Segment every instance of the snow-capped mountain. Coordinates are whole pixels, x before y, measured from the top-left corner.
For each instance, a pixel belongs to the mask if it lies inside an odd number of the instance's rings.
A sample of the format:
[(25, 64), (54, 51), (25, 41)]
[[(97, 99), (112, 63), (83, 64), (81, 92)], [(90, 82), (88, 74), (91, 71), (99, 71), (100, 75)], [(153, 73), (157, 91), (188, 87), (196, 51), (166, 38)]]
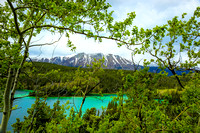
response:
[[(131, 70), (135, 70), (135, 68), (132, 62), (118, 55), (108, 54), (96, 53), (98, 54), (90, 54), (81, 53), (77, 54), (71, 55), (66, 56), (49, 58), (33, 58), (30, 60), (37, 62), (45, 62), (50, 63), (67, 66), (74, 67), (80, 67), (86, 68), (88, 63), (90, 66), (91, 64), (94, 60), (94, 58), (98, 60), (103, 58), (104, 56), (105, 60), (104, 65), (108, 67), (105, 68), (110, 69), (116, 69)], [(161, 71), (158, 67), (159, 66), (149, 66), (149, 72), (158, 73)], [(176, 73), (179, 75), (180, 75), (184, 72), (189, 73), (189, 70), (185, 71), (178, 71), (177, 69)], [(173, 75), (169, 69), (165, 69), (166, 72), (168, 72), (168, 76), (169, 76)], [(136, 69), (142, 69), (145, 67), (138, 65), (140, 66), (136, 66)], [(198, 68), (195, 68), (196, 71), (200, 72), (200, 68), (196, 67)]]
[(45, 62), (57, 64), (66, 66), (75, 67), (80, 67), (78, 66), (86, 67), (88, 63), (90, 66), (91, 64), (94, 60), (94, 58), (98, 60), (103, 58), (104, 56), (105, 60), (104, 65), (107, 66), (107, 69), (119, 69), (130, 70), (134, 70), (134, 68), (132, 62), (118, 55), (108, 54), (96, 53), (98, 54), (92, 54), (78, 53), (80, 54), (66, 56), (60, 57), (46, 58), (36, 59), (32, 59), (32, 61), (41, 62)]

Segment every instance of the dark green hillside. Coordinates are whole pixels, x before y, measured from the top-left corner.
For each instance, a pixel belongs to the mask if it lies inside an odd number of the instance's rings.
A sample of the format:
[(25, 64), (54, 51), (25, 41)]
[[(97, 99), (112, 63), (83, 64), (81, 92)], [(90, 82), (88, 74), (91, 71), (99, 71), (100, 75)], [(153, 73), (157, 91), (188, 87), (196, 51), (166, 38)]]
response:
[[(22, 72), (23, 74), (20, 79), (21, 83), (23, 83), (23, 85), (21, 85), (19, 89), (24, 89), (22, 88), (29, 89), (34, 89), (34, 86), (43, 86), (47, 84), (53, 83), (57, 83), (62, 82), (72, 81), (75, 73), (78, 69), (78, 68), (72, 67), (69, 67), (55, 64), (40, 62), (30, 62), (23, 68)], [(123, 76), (119, 73), (123, 73), (123, 75), (132, 74), (133, 74), (133, 71), (127, 70), (116, 70), (104, 69), (104, 71), (96, 75), (101, 81), (100, 88), (102, 88), (102, 92), (106, 93), (110, 93), (117, 92), (119, 88), (121, 88), (123, 84), (122, 78)], [(92, 70), (88, 68), (87, 68), (79, 68), (80, 70), (86, 72), (88, 72)], [(31, 86), (30, 84), (36, 84)]]
[(55, 70), (60, 69), (60, 71), (64, 72), (75, 71), (78, 69), (74, 67), (69, 67), (55, 64), (42, 62), (32, 62), (33, 66), (33, 67), (38, 68), (36, 69), (40, 71), (40, 73), (44, 73), (49, 71), (53, 69)]
[[(70, 87), (71, 82), (74, 82), (75, 73), (79, 70), (84, 72), (86, 73), (85, 75), (93, 70), (92, 69), (86, 68), (81, 68), (69, 67), (55, 64), (40, 62), (27, 62), (22, 71), (22, 75), (20, 77), (20, 83), (18, 87), (20, 89), (29, 89), (34, 90), (50, 88), (51, 95), (57, 95), (59, 89), (63, 89), (63, 88), (67, 89), (70, 93), (67, 95), (72, 95), (70, 94), (74, 92), (69, 88), (66, 88), (66, 86)], [(116, 93), (120, 88), (124, 88), (124, 84), (125, 82), (124, 77), (126, 77), (126, 75), (134, 75), (135, 73), (134, 71), (128, 70), (121, 70), (105, 69), (94, 76), (101, 82), (98, 86), (100, 89), (102, 93)], [(171, 88), (169, 89), (179, 88), (179, 86), (177, 82), (175, 77), (171, 76), (170, 77), (166, 76), (160, 76), (155, 83), (150, 85), (151, 86), (157, 89), (164, 89)], [(148, 78), (153, 80), (153, 77), (160, 75), (158, 74), (148, 72)], [(190, 78), (186, 76), (185, 76), (180, 79), (182, 80), (184, 84), (187, 84)], [(93, 93), (96, 93), (100, 91), (94, 90)], [(62, 92), (65, 93), (65, 91)]]

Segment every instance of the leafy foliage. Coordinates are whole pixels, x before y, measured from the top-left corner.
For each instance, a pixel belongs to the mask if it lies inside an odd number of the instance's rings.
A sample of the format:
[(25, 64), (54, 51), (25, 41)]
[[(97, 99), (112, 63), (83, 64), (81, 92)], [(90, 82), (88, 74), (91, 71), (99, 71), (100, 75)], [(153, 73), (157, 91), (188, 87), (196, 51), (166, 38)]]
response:
[(60, 123), (60, 121), (66, 117), (65, 113), (67, 108), (67, 102), (66, 104), (61, 106), (59, 105), (59, 101), (56, 102), (58, 103), (54, 103), (52, 110), (49, 105), (48, 107), (47, 104), (45, 101), (45, 99), (37, 99), (30, 109), (27, 110), (27, 111), (29, 115), (27, 118), (25, 115), (23, 123), (22, 121), (21, 123), (19, 119), (18, 118), (16, 123), (12, 125), (14, 128), (14, 132), (20, 132), (18, 131), (25, 132), (37, 132), (48, 131), (46, 125), (47, 127), (47, 123), (49, 123), (52, 121), (55, 123)]
[[(43, 0), (39, 1), (35, 0), (8, 0), (3, 7), (1, 4), (0, 11), (1, 14), (0, 19), (0, 70), (2, 78), (0, 80), (1, 89), (4, 94), (2, 98), (2, 103), (3, 115), (0, 130), (0, 132), (6, 132), (8, 121), (13, 108), (14, 95), (16, 88), (25, 88), (38, 89), (37, 94), (45, 95), (43, 99), (36, 98), (36, 101), (28, 111), (29, 116), (25, 116), (22, 122), (18, 119), (13, 126), (15, 132), (162, 132), (200, 132), (200, 120), (199, 109), (200, 81), (199, 73), (195, 73), (187, 75), (182, 75), (182, 79), (189, 82), (183, 86), (180, 77), (176, 75), (176, 70), (191, 69), (200, 64), (199, 59), (200, 54), (199, 49), (199, 27), (200, 7), (196, 9), (193, 16), (187, 21), (183, 19), (186, 14), (182, 14), (182, 19), (175, 17), (165, 25), (161, 26), (157, 26), (152, 29), (139, 29), (135, 25), (130, 32), (127, 28), (132, 25), (132, 21), (136, 16), (134, 12), (128, 14), (128, 17), (122, 22), (114, 22), (112, 16), (113, 11), (109, 12), (110, 5), (104, 0), (95, 0), (91, 1), (79, 0), (57, 0), (51, 1)], [(92, 38), (101, 42), (104, 39), (108, 39), (115, 40), (119, 46), (125, 45), (130, 49), (132, 45), (142, 45), (140, 49), (137, 48), (132, 51), (136, 54), (139, 54), (147, 52), (155, 58), (143, 63), (147, 65), (151, 62), (155, 62), (162, 68), (168, 68), (174, 75), (183, 89), (180, 91), (160, 95), (157, 90), (166, 82), (158, 82), (163, 80), (168, 82), (173, 81), (173, 77), (166, 78), (166, 74), (152, 74), (148, 72), (148, 68), (138, 71), (132, 72), (127, 71), (116, 73), (109, 70), (107, 75), (102, 68), (102, 60), (93, 63), (92, 68), (83, 70), (84, 69), (73, 70), (74, 73), (61, 69), (51, 69), (45, 72), (35, 69), (32, 64), (26, 62), (28, 55), (29, 48), (35, 46), (42, 46), (48, 44), (31, 44), (32, 37), (36, 36), (43, 31), (47, 31), (53, 34), (57, 32), (65, 35), (68, 39), (67, 46), (73, 50), (77, 49), (70, 40), (70, 35), (75, 33), (83, 35), (88, 38)], [(88, 94), (92, 92), (99, 92), (103, 86), (105, 92), (113, 92), (118, 91), (117, 96), (109, 104), (106, 110), (100, 116), (95, 108), (89, 109), (82, 115), (81, 109)], [(65, 115), (65, 110), (70, 108), (66, 105), (59, 106), (59, 102), (55, 103), (53, 108), (50, 108), (45, 101), (46, 94), (58, 94), (75, 93), (84, 97), (80, 108), (77, 115), (72, 107), (69, 115)], [(182, 63), (181, 56), (182, 53), (187, 53), (188, 60)], [(29, 85), (30, 80), (24, 79), (27, 75), (31, 78), (36, 80)], [(111, 79), (115, 82), (109, 84), (106, 79)], [(109, 32), (105, 37), (105, 29)], [(101, 81), (105, 83), (100, 87)], [(126, 93), (127, 99), (123, 98)], [(178, 54), (179, 59), (175, 60)], [(17, 84), (20, 78), (21, 83)], [(163, 87), (167, 89), (169, 85)]]
[[(4, 59), (8, 58), (12, 60), (17, 59), (12, 62), (6, 63), (1, 61), (1, 63), (4, 63), (3, 67), (7, 69), (7, 73), (6, 84), (4, 88), (3, 109), (4, 114), (1, 123), (0, 132), (6, 132), (6, 129), (13, 105), (14, 95), (18, 85), (18, 80), (25, 62), (29, 55), (29, 48), (36, 46), (50, 45), (54, 43), (36, 44), (32, 44), (32, 38), (43, 32), (43, 31), (53, 33), (51, 34), (60, 33), (61, 36), (64, 35), (68, 38), (67, 45), (73, 52), (76, 48), (70, 40), (70, 35), (75, 33), (83, 35), (87, 38), (92, 38), (101, 42), (103, 38), (117, 41), (119, 43), (128, 44), (127, 40), (121, 36), (122, 32), (127, 31), (122, 35), (131, 36), (126, 27), (131, 25), (132, 21), (135, 17), (135, 13), (129, 13), (127, 19), (123, 22), (117, 22), (113, 26), (112, 10), (110, 13), (108, 9), (111, 6), (104, 0), (96, 0), (92, 1), (78, 0), (75, 1), (71, 0), (58, 0), (50, 1), (44, 0), (40, 1), (30, 0), (7, 0), (4, 5), (0, 5), (0, 47), (4, 54), (0, 53)], [(110, 35), (106, 36), (104, 31), (106, 28), (110, 33)], [(7, 43), (8, 40), (13, 43)]]
[[(137, 71), (132, 75), (130, 74), (125, 77), (125, 81), (124, 88), (117, 92), (118, 96), (113, 99), (108, 105), (107, 109), (100, 114), (95, 108), (87, 109), (85, 114), (81, 117), (73, 111), (73, 107), (70, 113), (67, 117), (52, 117), (51, 121), (46, 122), (40, 129), (47, 132), (112, 132), (158, 132), (162, 131), (169, 132), (199, 132), (199, 109), (200, 109), (198, 105), (200, 101), (199, 97), (199, 74), (195, 73), (192, 77), (196, 84), (192, 80), (188, 85), (183, 92), (172, 92), (171, 94), (167, 94), (159, 95), (156, 89), (151, 85), (158, 81), (156, 80), (162, 75), (158, 75), (151, 78), (147, 78), (149, 74), (148, 72), (148, 68), (141, 71)], [(19, 124), (18, 121), (15, 125), (15, 129), (19, 129), (24, 124)], [(128, 88), (128, 91), (125, 93), (128, 98), (124, 98), (124, 93), (122, 92)], [(30, 115), (23, 123), (29, 120), (30, 124)], [(57, 122), (53, 119), (59, 119), (63, 118)], [(38, 119), (38, 123), (45, 120)], [(156, 101), (155, 97), (160, 98)], [(46, 114), (47, 117), (51, 115)]]
[[(148, 61), (147, 62), (147, 59), (145, 64), (150, 64), (151, 62), (155, 62), (159, 67), (163, 69), (168, 68), (175, 76), (179, 83), (182, 88), (184, 88), (176, 72), (178, 70), (189, 70), (193, 69), (200, 64), (200, 52), (199, 45), (200, 47), (199, 32), (199, 27), (200, 7), (197, 7), (192, 17), (187, 21), (184, 18), (186, 14), (183, 14), (182, 19), (178, 19), (177, 15), (171, 20), (168, 21), (168, 23), (162, 26), (157, 26), (152, 29), (147, 29), (147, 31), (149, 31), (152, 36), (149, 40), (144, 43), (140, 49), (137, 48), (133, 50), (134, 54), (149, 53), (152, 57), (152, 59)], [(187, 55), (186, 58), (188, 59), (183, 59), (182, 55)], [(143, 35), (144, 33), (145, 32), (141, 33)]]

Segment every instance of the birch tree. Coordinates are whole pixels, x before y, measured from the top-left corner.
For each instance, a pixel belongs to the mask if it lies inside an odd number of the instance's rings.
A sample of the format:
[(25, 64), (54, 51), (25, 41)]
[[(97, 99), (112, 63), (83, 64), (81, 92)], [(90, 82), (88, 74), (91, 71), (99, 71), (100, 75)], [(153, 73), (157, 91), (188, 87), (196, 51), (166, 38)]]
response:
[[(181, 19), (180, 19), (176, 16), (171, 20), (168, 21), (166, 25), (161, 26), (157, 26), (152, 29), (147, 29), (147, 31), (153, 36), (149, 39), (144, 43), (143, 43), (141, 48), (134, 49), (135, 54), (148, 53), (150, 54), (152, 58), (149, 62), (147, 60), (147, 64), (151, 62), (157, 63), (156, 64), (160, 67), (169, 69), (176, 78), (182, 89), (183, 88), (184, 88), (178, 76), (176, 71), (179, 70), (195, 70), (195, 66), (196, 68), (200, 63), (200, 20), (199, 22), (200, 14), (200, 7), (198, 7), (194, 12), (193, 16), (187, 20), (186, 18), (185, 20), (186, 13), (183, 14)], [(144, 36), (145, 33), (144, 30), (140, 30), (140, 36)]]
[[(9, 47), (1, 47), (2, 54), (7, 50), (16, 51), (17, 56), (14, 56), (11, 52), (3, 57), (1, 57), (1, 66), (6, 66), (5, 74), (6, 74), (3, 91), (4, 98), (2, 99), (3, 107), (2, 105), (3, 112), (3, 116), (1, 121), (0, 132), (6, 132), (7, 126), (8, 121), (12, 111), (13, 102), (18, 80), (19, 75), (22, 68), (26, 60), (29, 55), (29, 48), (36, 46), (50, 45), (53, 43), (38, 44), (32, 44), (33, 40), (33, 37), (35, 37), (42, 32), (58, 33), (64, 35), (68, 38), (67, 46), (71, 47), (72, 51), (76, 49), (75, 45), (70, 41), (70, 34), (79, 34), (84, 36), (87, 38), (93, 38), (98, 41), (102, 42), (102, 39), (110, 39), (116, 41), (118, 45), (135, 45), (135, 43), (131, 40), (135, 37), (130, 38), (132, 35), (132, 31), (127, 30), (127, 27), (131, 25), (133, 20), (136, 16), (134, 12), (128, 14), (128, 17), (122, 22), (114, 22), (112, 15), (113, 12), (108, 10), (110, 6), (105, 0), (93, 0), (89, 1), (83, 0), (56, 0), (52, 1), (46, 0), (7, 0), (4, 5), (0, 5), (0, 32), (1, 46), (5, 44), (9, 44)], [(7, 41), (7, 43), (3, 42)]]

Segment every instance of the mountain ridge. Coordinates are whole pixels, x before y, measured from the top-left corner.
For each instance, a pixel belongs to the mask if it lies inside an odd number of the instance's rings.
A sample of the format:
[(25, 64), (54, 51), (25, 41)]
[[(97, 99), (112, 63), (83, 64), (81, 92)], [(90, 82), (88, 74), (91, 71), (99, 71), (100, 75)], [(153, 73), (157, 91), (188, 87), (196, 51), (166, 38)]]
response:
[(62, 56), (50, 58), (33, 58), (32, 61), (40, 62), (44, 62), (56, 64), (65, 66), (76, 67), (80, 67), (86, 68), (88, 63), (88, 65), (91, 65), (94, 60), (94, 58), (98, 60), (103, 58), (103, 56), (105, 60), (104, 64), (106, 67), (106, 69), (116, 69), (131, 70), (135, 70), (133, 63), (129, 60), (118, 55), (108, 54), (99, 53), (91, 54), (81, 53), (77, 53), (79, 54), (75, 54), (66, 56)]
[[(140, 65), (136, 65), (136, 66), (129, 60), (118, 55), (109, 54), (97, 53), (91, 54), (81, 53), (77, 53), (79, 54), (74, 54), (66, 56), (61, 56), (50, 58), (32, 58), (31, 60), (34, 62), (44, 62), (71, 67), (76, 67), (87, 68), (87, 65), (91, 65), (94, 60), (94, 58), (97, 60), (102, 59), (104, 56), (105, 60), (104, 64), (106, 67), (106, 69), (113, 69), (120, 70), (118, 69), (127, 70), (143, 69), (144, 67)], [(158, 66), (149, 66), (149, 72), (157, 73), (161, 72), (161, 68), (160, 70)], [(178, 75), (182, 75), (183, 72), (189, 73), (189, 70), (183, 71), (178, 71), (178, 70), (176, 71)], [(173, 75), (171, 71), (170, 70), (166, 68), (165, 70), (168, 74), (168, 76), (172, 76)]]

